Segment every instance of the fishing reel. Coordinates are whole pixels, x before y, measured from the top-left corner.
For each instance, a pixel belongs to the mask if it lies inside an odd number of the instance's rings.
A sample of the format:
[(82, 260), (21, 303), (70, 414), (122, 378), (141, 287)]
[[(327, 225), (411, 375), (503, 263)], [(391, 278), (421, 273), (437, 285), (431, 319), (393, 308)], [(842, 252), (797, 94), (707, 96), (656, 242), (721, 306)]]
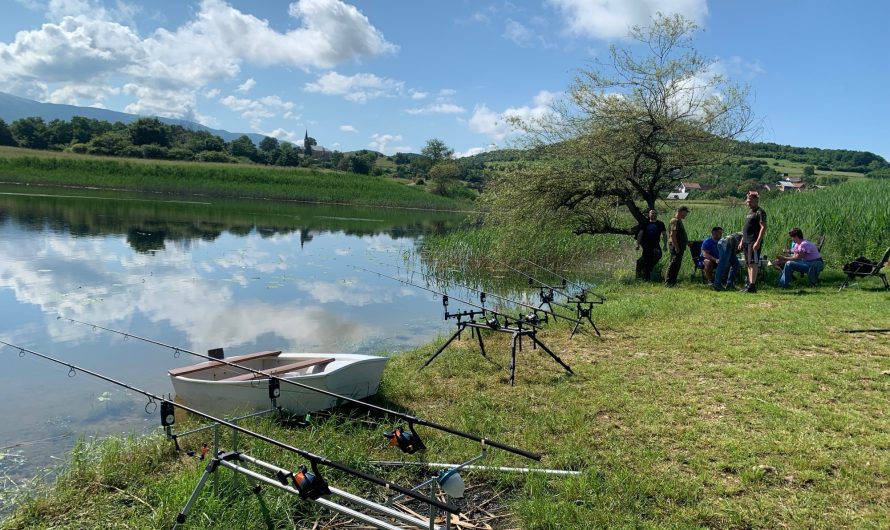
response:
[(539, 296), (542, 306), (545, 304), (549, 304), (553, 302), (555, 298), (554, 291), (552, 288), (541, 287), (539, 292)]
[(383, 433), (385, 438), (389, 439), (389, 445), (396, 446), (405, 453), (412, 454), (418, 451), (426, 449), (426, 447), (414, 429), (413, 424), (408, 423), (409, 431), (405, 431), (401, 425), (397, 426), (391, 431), (386, 431)]
[(548, 317), (545, 315), (543, 318), (536, 309), (533, 313), (525, 315), (522, 319), (523, 322), (536, 326), (548, 321)]
[(285, 486), (289, 485), (289, 480), (297, 491), (300, 498), (314, 500), (324, 495), (329, 495), (331, 492), (327, 483), (321, 476), (316, 463), (312, 461), (312, 471), (309, 471), (305, 465), (300, 465), (296, 473), (285, 473), (280, 470), (277, 474), (278, 480)]

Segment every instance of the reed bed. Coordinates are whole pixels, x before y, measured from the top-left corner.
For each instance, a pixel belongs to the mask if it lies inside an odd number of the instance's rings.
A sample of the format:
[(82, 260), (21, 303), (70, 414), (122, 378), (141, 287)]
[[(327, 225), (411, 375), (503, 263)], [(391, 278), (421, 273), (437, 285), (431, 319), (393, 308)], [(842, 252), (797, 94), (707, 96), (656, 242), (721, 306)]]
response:
[[(464, 229), (428, 238), (423, 243), (424, 258), (435, 268), (457, 267), (469, 270), (481, 268), (495, 269), (491, 257), (517, 266), (527, 259), (570, 275), (593, 276), (607, 276), (618, 280), (633, 277), (633, 261), (638, 255), (631, 237), (614, 235), (578, 236), (564, 228), (469, 226)], [(789, 247), (788, 230), (799, 226), (810, 241), (824, 236), (822, 252), (829, 266), (836, 267), (862, 254), (873, 259), (880, 256), (890, 243), (890, 182), (860, 179), (834, 187), (810, 192), (790, 193), (763, 198), (762, 205), (768, 215), (768, 231), (763, 248), (767, 255), (774, 255)], [(690, 239), (703, 239), (709, 237), (712, 226), (722, 226), (726, 233), (741, 231), (747, 211), (745, 204), (735, 201), (731, 203), (691, 203), (692, 210), (685, 222)], [(660, 218), (666, 223), (678, 203), (665, 203)]]

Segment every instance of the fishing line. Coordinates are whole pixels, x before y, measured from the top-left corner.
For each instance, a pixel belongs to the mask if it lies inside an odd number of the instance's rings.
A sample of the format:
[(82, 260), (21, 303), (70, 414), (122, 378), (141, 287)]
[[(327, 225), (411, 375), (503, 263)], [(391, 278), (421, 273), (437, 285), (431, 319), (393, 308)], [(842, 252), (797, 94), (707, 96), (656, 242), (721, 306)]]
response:
[(576, 281), (572, 281), (561, 275), (543, 266), (525, 258), (519, 257), (524, 261), (562, 280), (564, 285), (570, 284), (573, 285), (583, 293), (587, 293), (592, 294), (604, 302), (606, 299), (604, 296), (590, 290), (580, 284)]
[[(521, 316), (515, 317), (487, 307), (483, 305), (452, 296), (442, 292), (422, 286), (407, 280), (368, 269), (352, 265), (347, 265), (351, 268), (393, 280), (405, 285), (407, 285), (424, 290), (437, 295), (480, 309), (484, 312), (488, 312), (506, 319), (510, 319), (535, 328), (540, 328), (540, 326), (526, 319)], [(548, 311), (541, 311), (546, 313)]]
[[(417, 274), (427, 279), (432, 279), (474, 292), (484, 295), (491, 296), (503, 301), (509, 303), (535, 311), (539, 311), (551, 315), (555, 318), (563, 319), (573, 323), (578, 323), (578, 320), (555, 313), (542, 308), (511, 299), (504, 296), (474, 288), (464, 284), (430, 273), (425, 273), (420, 270), (414, 271), (405, 268), (406, 273), (410, 275)], [(573, 310), (573, 308), (552, 301), (553, 305), (569, 310)], [(402, 269), (397, 265), (387, 264), (383, 264), (397, 269)]]

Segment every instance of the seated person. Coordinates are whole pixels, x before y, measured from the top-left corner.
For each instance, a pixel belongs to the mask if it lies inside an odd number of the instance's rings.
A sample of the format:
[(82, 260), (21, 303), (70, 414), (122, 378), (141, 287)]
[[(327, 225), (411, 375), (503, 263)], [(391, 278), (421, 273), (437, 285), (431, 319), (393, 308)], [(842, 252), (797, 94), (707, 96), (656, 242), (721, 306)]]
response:
[(711, 285), (714, 290), (731, 289), (734, 287), (734, 280), (740, 266), (740, 262), (737, 255), (739, 251), (739, 247), (743, 236), (742, 232), (736, 232), (720, 239), (718, 243), (718, 263), (715, 275), (715, 280)]
[(712, 227), (711, 238), (705, 239), (702, 243), (699, 260), (703, 268), (706, 281), (711, 286), (713, 286), (713, 278), (714, 272), (717, 267), (719, 260), (719, 252), (718, 243), (722, 237), (722, 228), (718, 226)]
[(779, 287), (786, 288), (790, 282), (792, 273), (796, 271), (807, 275), (810, 287), (816, 285), (819, 273), (824, 269), (824, 263), (820, 254), (816, 246), (812, 242), (805, 240), (802, 232), (800, 228), (793, 228), (789, 233), (793, 241), (791, 249), (792, 254), (783, 260), (782, 271), (778, 283)]

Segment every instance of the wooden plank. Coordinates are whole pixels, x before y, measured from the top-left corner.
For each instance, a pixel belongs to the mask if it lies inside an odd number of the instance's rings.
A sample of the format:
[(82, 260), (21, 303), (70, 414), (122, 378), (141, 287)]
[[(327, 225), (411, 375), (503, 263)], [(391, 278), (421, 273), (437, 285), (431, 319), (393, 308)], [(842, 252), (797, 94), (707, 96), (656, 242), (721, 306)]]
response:
[[(168, 373), (173, 376), (179, 376), (193, 373), (208, 369), (215, 368), (221, 366), (225, 366), (225, 364), (218, 361), (210, 361), (168, 370)], [(230, 363), (236, 363), (256, 359), (277, 356), (283, 352), (282, 351), (263, 351), (229, 358), (224, 360)]]
[(280, 366), (269, 370), (262, 370), (260, 375), (252, 372), (245, 374), (222, 379), (219, 381), (249, 381), (255, 379), (267, 377), (270, 375), (277, 375), (299, 370), (305, 368), (316, 366), (326, 365), (334, 361), (334, 358), (323, 358), (325, 359), (306, 360), (285, 365)]

